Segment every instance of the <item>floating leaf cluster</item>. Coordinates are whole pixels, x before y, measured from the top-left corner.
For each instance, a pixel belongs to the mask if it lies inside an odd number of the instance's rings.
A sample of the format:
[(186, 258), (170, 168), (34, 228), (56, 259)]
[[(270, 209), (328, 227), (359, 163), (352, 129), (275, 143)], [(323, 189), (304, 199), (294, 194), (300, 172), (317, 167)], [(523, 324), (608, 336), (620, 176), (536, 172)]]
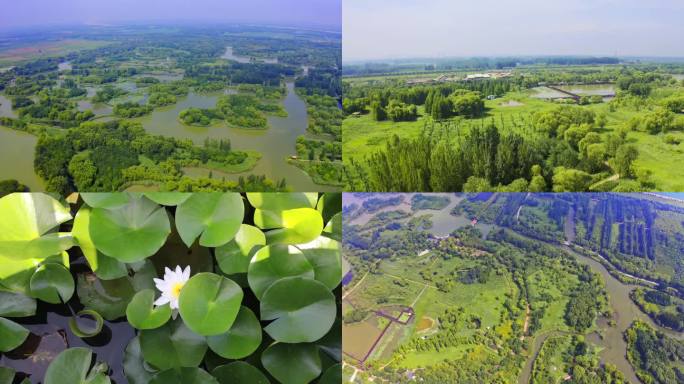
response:
[[(12, 351), (25, 341), (30, 331), (9, 318), (34, 316), (38, 300), (63, 306), (76, 299), (82, 307), (69, 324), (73, 334), (83, 338), (94, 337), (102, 328), (103, 322), (124, 319), (138, 331), (123, 353), (124, 372), (130, 384), (165, 383), (273, 383), (296, 384), (313, 382), (332, 383), (341, 380), (341, 339), (339, 297), (342, 266), (339, 243), (341, 239), (341, 195), (337, 193), (190, 193), (86, 193), (70, 197), (71, 204), (44, 194), (11, 194), (0, 199), (0, 340), (0, 352)], [(87, 348), (69, 348), (55, 357), (46, 372), (44, 383), (109, 383), (108, 368)], [(154, 285), (167, 269), (174, 269), (192, 271), (188, 280), (174, 286), (178, 304), (175, 310), (164, 299), (156, 305), (161, 293)], [(78, 317), (88, 317), (95, 321), (94, 329), (80, 329)], [(5, 376), (11, 382), (14, 372), (0, 367), (0, 383)], [(70, 264), (85, 264), (87, 270), (76, 273)]]

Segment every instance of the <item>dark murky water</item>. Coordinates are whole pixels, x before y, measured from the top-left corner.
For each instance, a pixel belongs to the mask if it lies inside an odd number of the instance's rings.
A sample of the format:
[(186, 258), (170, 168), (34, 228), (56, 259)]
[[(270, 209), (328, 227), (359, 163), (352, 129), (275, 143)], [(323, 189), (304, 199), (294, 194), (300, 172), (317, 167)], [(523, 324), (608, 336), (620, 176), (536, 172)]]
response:
[[(72, 317), (70, 309), (77, 313), (82, 307), (76, 294), (67, 305), (52, 305), (39, 301), (37, 314), (32, 317), (11, 319), (29, 329), (31, 333), (23, 345), (11, 352), (0, 355), (0, 366), (12, 367), (16, 372), (29, 375), (33, 384), (41, 383), (48, 366), (55, 356), (67, 348), (80, 347), (86, 347), (92, 350), (98, 362), (106, 362), (110, 369), (112, 383), (123, 384), (127, 383), (122, 366), (125, 349), (128, 343), (135, 335), (135, 331), (124, 319), (115, 322), (105, 321), (101, 332), (95, 337), (82, 339), (72, 333), (68, 323)], [(93, 326), (94, 321), (80, 320), (79, 324), (84, 331)]]

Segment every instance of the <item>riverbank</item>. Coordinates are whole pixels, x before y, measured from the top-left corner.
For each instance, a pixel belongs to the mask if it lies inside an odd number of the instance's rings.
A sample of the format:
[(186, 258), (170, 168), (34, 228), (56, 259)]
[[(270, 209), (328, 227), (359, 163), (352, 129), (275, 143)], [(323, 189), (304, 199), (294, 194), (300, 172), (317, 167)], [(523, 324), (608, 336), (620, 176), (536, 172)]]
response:
[[(605, 284), (611, 311), (610, 317), (599, 316), (595, 321), (596, 330), (585, 335), (587, 340), (601, 349), (600, 354), (602, 363), (612, 363), (631, 382), (636, 384), (642, 383), (638, 378), (634, 369), (627, 359), (627, 344), (624, 338), (625, 332), (636, 319), (645, 322), (655, 329), (669, 336), (680, 340), (684, 339), (684, 334), (659, 326), (631, 300), (630, 293), (641, 285), (625, 283), (615, 276), (604, 263), (609, 263), (604, 258), (601, 262), (595, 258), (581, 252), (584, 248), (576, 249), (574, 231), (574, 213), (573, 209), (566, 217), (565, 228), (566, 239), (564, 244), (551, 244), (563, 250), (574, 257), (580, 264), (589, 266), (593, 272), (600, 274)], [(528, 384), (532, 374), (533, 365), (543, 344), (551, 334), (535, 335), (531, 352), (518, 380), (518, 384)]]

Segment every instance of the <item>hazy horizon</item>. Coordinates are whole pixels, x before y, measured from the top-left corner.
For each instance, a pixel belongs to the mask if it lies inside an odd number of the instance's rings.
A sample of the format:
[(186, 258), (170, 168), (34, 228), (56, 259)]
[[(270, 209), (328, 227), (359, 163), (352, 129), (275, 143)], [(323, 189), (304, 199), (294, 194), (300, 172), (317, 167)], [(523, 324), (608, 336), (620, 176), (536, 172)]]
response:
[(640, 56), (628, 55), (621, 56), (607, 55), (566, 54), (518, 54), (512, 55), (483, 55), (455, 56), (451, 55), (443, 56), (390, 57), (366, 59), (356, 59), (354, 60), (344, 59), (344, 63), (357, 65), (366, 63), (371, 64), (434, 64), (447, 62), (451, 60), (484, 59), (502, 59), (517, 58), (524, 59), (545, 58), (564, 57), (587, 58), (603, 58), (605, 57), (629, 60), (646, 59), (652, 59), (655, 61), (662, 61), (669, 62), (672, 60), (679, 62), (684, 60), (684, 54), (677, 56), (662, 56), (644, 55)]
[(312, 26), (341, 28), (341, 0), (191, 0), (119, 0), (115, 2), (103, 2), (88, 0), (23, 0), (5, 5), (0, 16), (0, 29), (7, 31), (46, 27), (141, 24), (146, 23), (184, 23), (188, 24), (205, 23), (213, 23), (264, 24), (278, 26)]
[(684, 45), (680, 42), (684, 32), (684, 2), (676, 0), (659, 0), (648, 2), (633, 0), (578, 0), (569, 2), (556, 0), (527, 0), (511, 1), (481, 0), (476, 2), (460, 0), (373, 0), (345, 0), (343, 4), (343, 62), (355, 62), (411, 59), (438, 59), (472, 57), (571, 56), (642, 57), (675, 58), (684, 56)]

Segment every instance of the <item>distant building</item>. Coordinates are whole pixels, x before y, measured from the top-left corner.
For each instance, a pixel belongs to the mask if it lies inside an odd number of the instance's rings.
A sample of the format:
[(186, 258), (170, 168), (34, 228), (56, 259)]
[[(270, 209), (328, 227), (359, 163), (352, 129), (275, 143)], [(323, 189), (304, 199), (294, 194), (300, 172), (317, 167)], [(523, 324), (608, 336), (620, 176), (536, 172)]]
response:
[(487, 100), (493, 100), (497, 98), (497, 96), (495, 95), (488, 95), (487, 98)]
[(496, 79), (509, 77), (513, 76), (511, 72), (489, 72), (487, 73), (479, 73), (467, 75), (464, 79), (466, 81), (470, 81), (490, 79)]
[(473, 81), (478, 80), (489, 79), (492, 77), (488, 74), (484, 73), (475, 73), (477, 74), (472, 74), (468, 75), (465, 77), (465, 81)]

